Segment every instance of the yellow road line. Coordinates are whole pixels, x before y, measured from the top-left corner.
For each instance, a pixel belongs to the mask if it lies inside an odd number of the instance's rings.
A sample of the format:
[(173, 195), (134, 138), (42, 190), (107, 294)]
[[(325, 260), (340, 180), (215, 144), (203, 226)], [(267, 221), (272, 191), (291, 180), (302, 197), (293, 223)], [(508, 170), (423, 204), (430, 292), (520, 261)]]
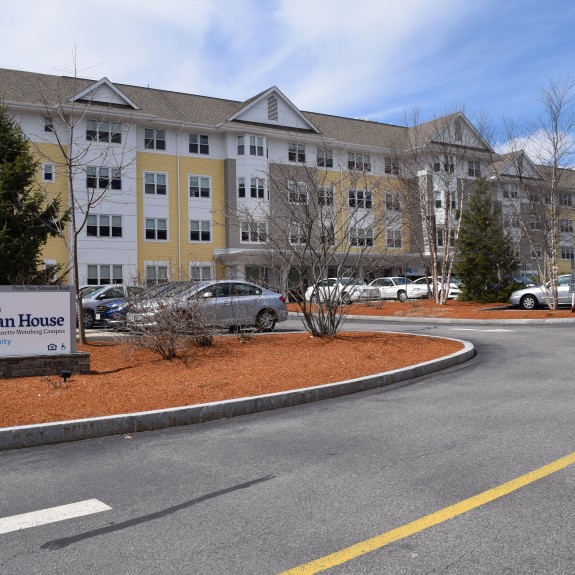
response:
[(308, 563), (288, 570), (278, 575), (313, 575), (349, 561), (363, 555), (381, 548), (387, 545), (439, 524), (499, 498), (575, 463), (575, 452), (542, 467), (503, 484), (404, 525)]

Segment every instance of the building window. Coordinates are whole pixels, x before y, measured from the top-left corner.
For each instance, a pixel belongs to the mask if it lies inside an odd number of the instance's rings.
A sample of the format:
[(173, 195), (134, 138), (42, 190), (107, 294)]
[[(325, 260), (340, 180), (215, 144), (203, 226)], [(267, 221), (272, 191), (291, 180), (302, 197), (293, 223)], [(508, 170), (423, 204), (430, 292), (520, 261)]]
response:
[(574, 231), (573, 221), (568, 219), (564, 219), (560, 220), (560, 232), (565, 233), (573, 233)]
[(322, 222), (321, 229), (320, 242), (325, 245), (335, 245), (335, 225), (331, 222)]
[(334, 195), (333, 188), (329, 187), (319, 187), (318, 190), (318, 205), (324, 207), (328, 207), (333, 206), (334, 200)]
[(278, 102), (277, 98), (273, 95), (268, 97), (268, 120), (277, 121), (278, 119)]
[(167, 193), (167, 175), (162, 173), (148, 172), (144, 172), (144, 188), (145, 194), (154, 195), (161, 195), (165, 196)]
[(264, 156), (264, 147), (263, 143), (264, 141), (263, 137), (259, 136), (250, 136), (250, 155), (255, 156)]
[(165, 241), (168, 239), (167, 232), (167, 219), (145, 218), (145, 239), (150, 240), (156, 240)]
[(241, 198), (245, 198), (246, 196), (245, 178), (241, 177), (242, 178), (238, 178), (238, 197)]
[(530, 220), (530, 228), (532, 231), (536, 231), (541, 230), (541, 222), (540, 218), (536, 217), (532, 217)]
[(98, 285), (119, 284), (123, 283), (122, 265), (101, 265), (89, 264), (87, 267), (87, 285)]
[(122, 190), (122, 179), (121, 168), (96, 167), (90, 166), (87, 169), (86, 186), (90, 189), (106, 189), (110, 188), (114, 190)]
[(572, 207), (573, 203), (572, 198), (572, 194), (566, 193), (559, 193), (559, 206), (564, 207)]
[(518, 191), (517, 184), (513, 183), (506, 183), (503, 188), (503, 198), (506, 199), (516, 199), (518, 196)]
[(110, 215), (88, 214), (87, 219), (86, 232), (88, 237), (103, 237), (122, 238), (122, 216), (118, 215)]
[(290, 224), (289, 235), (289, 240), (290, 244), (307, 244), (307, 236), (305, 228), (302, 224), (294, 222)]
[(397, 158), (385, 157), (384, 159), (385, 165), (384, 169), (386, 174), (399, 175), (399, 162)]
[(250, 193), (251, 198), (265, 199), (265, 183), (264, 179), (260, 178), (251, 178)]
[(561, 245), (561, 259), (564, 260), (573, 260), (574, 258), (574, 250), (573, 246), (571, 246)]
[(44, 117), (44, 131), (47, 132), (54, 132), (54, 127), (52, 118), (48, 117)]
[(245, 155), (245, 137), (243, 136), (238, 136), (237, 141), (237, 154), (240, 155)]
[(54, 164), (48, 163), (42, 163), (42, 181), (45, 182), (51, 183), (55, 181), (55, 168)]
[(481, 162), (475, 161), (468, 161), (468, 175), (471, 177), (477, 177), (477, 178), (481, 176), (480, 163)]
[(386, 208), (387, 211), (400, 211), (400, 201), (399, 192), (385, 192)]
[(361, 228), (357, 227), (350, 230), (350, 246), (363, 247), (373, 246), (373, 230), (370, 228)]
[(165, 150), (166, 148), (166, 141), (165, 130), (157, 129), (145, 128), (145, 136), (144, 147), (148, 149)]
[(106, 121), (86, 120), (86, 140), (91, 141), (95, 141), (117, 143), (121, 143), (121, 139), (122, 127), (120, 123)]
[(288, 200), (290, 204), (306, 204), (308, 199), (307, 194), (307, 185), (303, 182), (288, 181)]
[(372, 192), (363, 190), (349, 190), (349, 207), (359, 209), (372, 209)]
[(386, 230), (387, 240), (387, 248), (396, 249), (402, 247), (402, 235), (401, 230), (398, 229), (394, 230)]
[(189, 134), (189, 153), (209, 155), (209, 140), (207, 135)]
[(190, 265), (190, 279), (197, 282), (204, 281), (208, 281), (212, 279), (212, 265)]
[(263, 222), (241, 222), (240, 227), (240, 241), (243, 243), (265, 243), (267, 238), (267, 223)]
[(317, 148), (317, 165), (321, 167), (333, 167), (333, 150), (329, 150), (324, 148)]
[(536, 244), (531, 247), (531, 259), (540, 259), (542, 256), (542, 248), (540, 244)]
[(371, 159), (370, 155), (366, 154), (358, 153), (348, 153), (348, 169), (353, 170), (365, 171), (370, 172), (371, 170)]
[(442, 206), (442, 195), (441, 191), (435, 191), (435, 207), (437, 208), (441, 208)]
[(160, 284), (166, 283), (168, 280), (168, 265), (145, 264), (145, 276), (146, 286), (151, 287)]
[[(436, 234), (437, 232), (437, 247), (445, 247), (445, 230), (442, 228), (438, 228)], [(455, 230), (451, 229), (449, 236), (449, 244), (452, 248), (455, 244)]]
[(290, 162), (294, 162), (305, 163), (306, 159), (305, 145), (301, 144), (289, 143), (288, 148), (288, 158)]
[(193, 176), (189, 176), (189, 194), (190, 198), (210, 198), (210, 186), (211, 182), (209, 177)]
[(211, 242), (211, 222), (208, 220), (190, 220), (190, 241), (195, 242)]

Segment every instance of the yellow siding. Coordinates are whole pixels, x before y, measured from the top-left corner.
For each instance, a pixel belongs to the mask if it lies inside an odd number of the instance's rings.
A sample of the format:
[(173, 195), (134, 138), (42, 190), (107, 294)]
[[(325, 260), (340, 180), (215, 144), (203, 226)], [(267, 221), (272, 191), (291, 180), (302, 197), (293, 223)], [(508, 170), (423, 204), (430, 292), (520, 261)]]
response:
[[(68, 208), (69, 201), (68, 194), (68, 177), (65, 165), (65, 157), (58, 145), (46, 143), (36, 143), (30, 148), (39, 164), (37, 174), (37, 180), (39, 188), (46, 192), (48, 202), (59, 196), (60, 198), (60, 214), (63, 214)], [(50, 260), (54, 260), (61, 265), (63, 270), (67, 269), (69, 258), (69, 251), (63, 238), (49, 238), (42, 252), (43, 259)], [(55, 165), (55, 180), (51, 183), (47, 183), (42, 181), (42, 163), (50, 163)], [(67, 226), (64, 233), (67, 240), (68, 229)]]
[[(178, 177), (178, 157), (174, 155), (142, 152), (138, 155), (136, 181), (137, 188), (138, 268), (143, 278), (145, 261), (166, 261), (170, 263), (172, 273), (187, 277), (190, 262), (212, 262), (214, 250), (225, 247), (224, 210), (224, 162), (220, 160), (183, 156), (179, 157), (179, 181)], [(145, 242), (144, 237), (144, 223), (143, 206), (144, 202), (143, 175), (145, 171), (163, 172), (168, 174), (169, 242)], [(189, 242), (188, 217), (188, 178), (189, 174), (212, 177), (212, 242), (204, 244)]]

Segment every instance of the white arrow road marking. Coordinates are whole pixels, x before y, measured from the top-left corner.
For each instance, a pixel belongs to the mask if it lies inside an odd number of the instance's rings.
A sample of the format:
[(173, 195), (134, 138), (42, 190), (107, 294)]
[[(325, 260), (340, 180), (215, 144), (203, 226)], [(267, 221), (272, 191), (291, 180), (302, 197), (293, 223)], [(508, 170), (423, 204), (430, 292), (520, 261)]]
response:
[(26, 513), (3, 518), (0, 518), (0, 534), (2, 534), (51, 523), (111, 510), (112, 508), (96, 499), (92, 499), (79, 502)]

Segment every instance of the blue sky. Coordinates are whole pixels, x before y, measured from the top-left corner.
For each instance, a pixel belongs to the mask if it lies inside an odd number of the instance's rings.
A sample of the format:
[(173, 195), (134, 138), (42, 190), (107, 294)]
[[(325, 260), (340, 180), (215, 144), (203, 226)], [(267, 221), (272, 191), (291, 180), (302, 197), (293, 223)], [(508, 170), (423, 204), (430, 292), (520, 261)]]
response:
[(329, 0), (101, 0), (97, 2), (72, 0), (23, 0), (3, 5), (0, 27), (0, 67), (55, 74), (72, 73), (75, 53), (79, 75), (97, 79), (105, 76), (113, 81), (238, 100), (246, 99), (275, 84), (299, 109), (403, 125), (406, 112), (418, 106), (424, 119), (461, 109), (473, 120), (478, 113), (485, 113), (498, 125), (504, 115), (517, 120), (534, 118), (542, 109), (536, 98), (549, 78), (562, 79), (575, 74), (575, 2), (568, 0)]

